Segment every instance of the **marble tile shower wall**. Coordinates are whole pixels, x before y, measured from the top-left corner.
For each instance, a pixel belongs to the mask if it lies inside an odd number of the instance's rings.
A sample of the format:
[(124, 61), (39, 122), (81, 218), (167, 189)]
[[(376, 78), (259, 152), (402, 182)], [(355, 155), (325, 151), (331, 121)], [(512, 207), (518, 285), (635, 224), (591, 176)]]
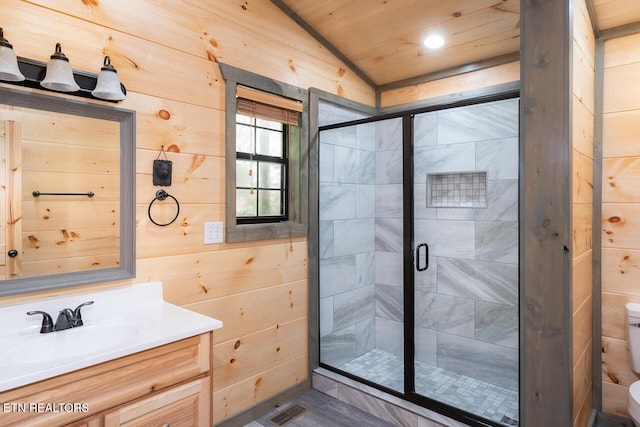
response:
[[(424, 242), (430, 246), (430, 266), (426, 274), (416, 272), (416, 360), (517, 391), (518, 387), (518, 113), (518, 100), (513, 99), (419, 115), (415, 118), (414, 203), (416, 244)], [(487, 208), (427, 208), (427, 174), (471, 171), (487, 171)]]
[[(319, 248), (321, 361), (335, 367), (375, 348), (374, 296), (375, 292), (374, 275), (375, 187), (375, 159), (374, 124), (323, 131), (320, 136), (319, 195), (320, 213)], [(364, 115), (327, 103), (320, 103), (320, 124), (324, 125), (360, 119)]]
[(370, 117), (369, 115), (334, 104), (321, 100), (319, 103), (319, 109), (318, 126), (325, 126), (338, 123), (342, 123)]
[(375, 322), (376, 348), (402, 356), (404, 343), (403, 318), (404, 313), (403, 304), (403, 183), (402, 134), (402, 123), (401, 118), (375, 122), (376, 176), (375, 205), (376, 226), (375, 235)]

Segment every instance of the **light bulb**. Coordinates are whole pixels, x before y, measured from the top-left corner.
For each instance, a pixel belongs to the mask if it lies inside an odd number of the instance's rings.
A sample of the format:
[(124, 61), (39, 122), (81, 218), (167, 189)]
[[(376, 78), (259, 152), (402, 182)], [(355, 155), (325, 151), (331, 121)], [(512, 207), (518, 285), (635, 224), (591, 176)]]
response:
[(431, 34), (424, 39), (423, 43), (427, 48), (432, 49), (438, 49), (445, 45), (443, 44), (445, 43), (444, 39), (441, 35), (437, 34)]

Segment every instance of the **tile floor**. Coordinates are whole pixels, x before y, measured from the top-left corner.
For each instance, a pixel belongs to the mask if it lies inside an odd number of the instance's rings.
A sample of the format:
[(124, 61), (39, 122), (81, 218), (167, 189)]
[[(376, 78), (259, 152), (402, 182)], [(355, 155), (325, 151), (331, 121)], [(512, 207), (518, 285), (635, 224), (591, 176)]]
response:
[[(415, 367), (416, 375), (416, 391), (426, 396), (508, 426), (518, 425), (518, 392), (448, 371), (423, 363), (417, 362)], [(399, 391), (403, 391), (403, 358), (379, 349), (375, 349), (355, 359), (342, 365), (339, 369)]]
[[(286, 427), (396, 427), (395, 425), (383, 420), (316, 390), (312, 389), (293, 400), (275, 409), (262, 417), (247, 424), (243, 427), (272, 427), (280, 425), (286, 425)], [(278, 424), (270, 420), (289, 408), (292, 404), (300, 404), (307, 410), (301, 414), (285, 424)]]
[[(303, 405), (307, 410), (302, 414), (284, 425), (288, 427), (384, 427), (397, 426), (367, 413), (316, 390), (312, 389), (297, 398), (282, 405), (262, 417), (247, 424), (243, 427), (276, 427), (276, 423), (269, 421), (274, 417), (280, 414), (292, 405), (297, 403)], [(616, 415), (599, 413), (595, 421), (594, 427), (633, 427), (631, 420)]]
[(613, 414), (610, 414), (599, 412), (596, 417), (594, 427), (634, 427), (633, 422), (628, 418)]
[[(288, 427), (391, 427), (396, 425), (383, 420), (317, 390), (312, 389), (266, 414), (243, 427), (275, 427), (279, 425), (284, 425)], [(634, 427), (630, 419), (611, 414), (598, 413), (594, 427)], [(303, 413), (284, 424), (277, 424), (271, 420), (296, 404), (302, 405), (305, 409)], [(451, 393), (455, 386), (442, 385), (442, 390), (434, 388), (437, 392), (448, 391), (452, 396), (441, 396), (442, 399), (455, 398), (455, 393)], [(517, 395), (511, 395), (512, 400), (511, 405), (516, 405), (515, 412), (510, 405), (508, 413), (517, 417)], [(436, 380), (442, 380), (446, 378), (451, 378), (456, 375), (450, 373), (435, 373)], [(458, 389), (466, 380), (478, 381), (458, 376)], [(366, 363), (370, 363), (377, 358), (375, 353), (366, 358)], [(386, 358), (391, 360), (389, 353), (382, 355), (377, 354), (379, 360)], [(396, 378), (387, 385), (400, 386)], [(431, 370), (438, 372), (438, 368), (427, 367)], [(490, 389), (496, 386), (488, 385)], [(506, 425), (517, 425), (506, 423), (502, 423)], [(390, 381), (390, 377), (385, 377)], [(495, 420), (496, 418), (487, 417)]]

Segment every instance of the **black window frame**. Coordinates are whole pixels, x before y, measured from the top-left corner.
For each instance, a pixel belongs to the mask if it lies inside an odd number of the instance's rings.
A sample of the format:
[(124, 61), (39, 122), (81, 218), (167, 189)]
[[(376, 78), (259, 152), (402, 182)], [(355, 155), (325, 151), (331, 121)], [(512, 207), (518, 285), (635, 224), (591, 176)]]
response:
[[(236, 224), (258, 224), (282, 222), (288, 221), (289, 217), (289, 138), (289, 125), (282, 123), (282, 130), (276, 131), (282, 133), (282, 157), (271, 156), (255, 153), (252, 154), (236, 150), (236, 160), (245, 160), (254, 161), (258, 163), (263, 162), (274, 164), (278, 164), (282, 165), (281, 188), (280, 186), (281, 200), (280, 207), (281, 215), (260, 215), (259, 211), (260, 203), (259, 194), (261, 190), (268, 190), (273, 191), (273, 188), (261, 188), (259, 174), (261, 169), (257, 167), (255, 173), (258, 174), (255, 179), (256, 185), (253, 189), (257, 192), (256, 197), (256, 216), (237, 216), (237, 208), (236, 211)], [(256, 136), (258, 129), (274, 131), (274, 129), (257, 125), (257, 120), (252, 124), (241, 123), (236, 120), (236, 126), (239, 125), (251, 127), (254, 133), (254, 141), (257, 141)], [(251, 189), (251, 187), (238, 186), (236, 180), (236, 190), (241, 189)], [(240, 114), (236, 112), (236, 116)]]

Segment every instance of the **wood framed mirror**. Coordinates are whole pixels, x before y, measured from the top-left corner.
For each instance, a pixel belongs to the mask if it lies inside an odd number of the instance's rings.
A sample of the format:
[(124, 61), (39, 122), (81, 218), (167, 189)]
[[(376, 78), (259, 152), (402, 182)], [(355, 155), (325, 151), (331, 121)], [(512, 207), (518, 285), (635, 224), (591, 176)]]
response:
[(0, 86), (0, 157), (2, 164), (0, 171), (0, 290), (0, 296), (132, 278), (135, 274), (135, 112), (107, 105)]

